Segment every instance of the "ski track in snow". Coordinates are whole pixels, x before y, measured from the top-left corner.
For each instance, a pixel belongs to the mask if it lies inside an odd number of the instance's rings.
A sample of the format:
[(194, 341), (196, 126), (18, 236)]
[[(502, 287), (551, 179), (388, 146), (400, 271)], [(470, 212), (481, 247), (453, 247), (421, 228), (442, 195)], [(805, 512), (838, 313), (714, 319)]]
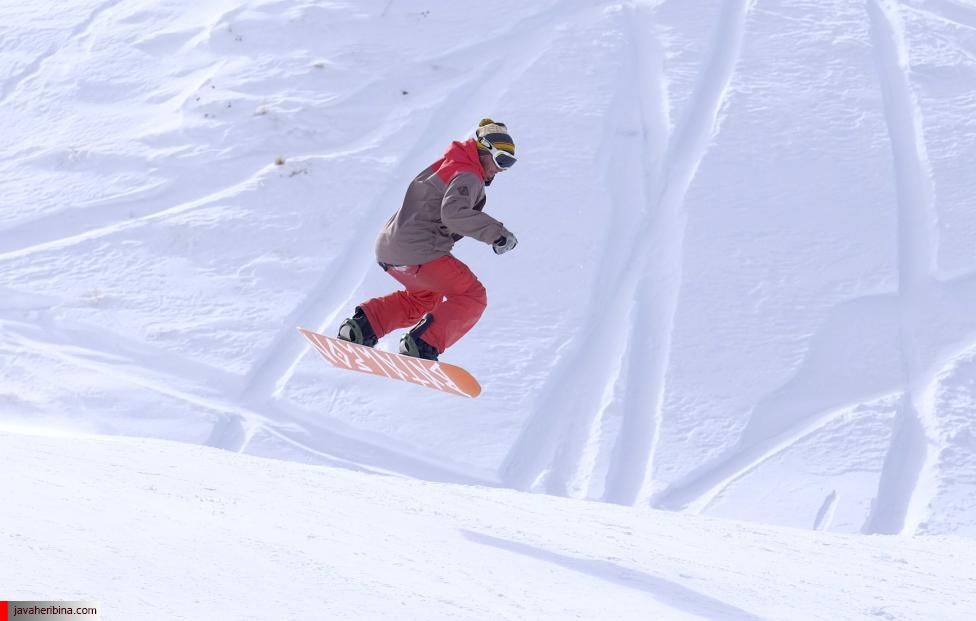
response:
[[(680, 289), (685, 220), (684, 199), (707, 150), (727, 97), (752, 0), (740, 0), (726, 4), (715, 22), (715, 35), (685, 116), (668, 141), (663, 155), (655, 149), (669, 128), (662, 60), (654, 44), (642, 40), (652, 34), (630, 26), (638, 78), (621, 80), (619, 88), (640, 106), (643, 169), (639, 185), (619, 200), (643, 200), (645, 204), (628, 245), (615, 240), (599, 274), (612, 274), (608, 290), (617, 292), (610, 308), (629, 308), (629, 331), (622, 331), (602, 316), (607, 301), (598, 296), (591, 299), (586, 325), (578, 333), (603, 344), (621, 340), (625, 343), (606, 347), (598, 357), (578, 343), (560, 364), (541, 402), (502, 467), (502, 480), (515, 488), (528, 489), (545, 478), (546, 492), (564, 495), (585, 493), (589, 480), (579, 469), (590, 464), (601, 429), (597, 418), (606, 407), (600, 401), (614, 383), (621, 382), (620, 369), (631, 369), (624, 383), (621, 427), (611, 454), (603, 499), (624, 504), (636, 503), (652, 477), (653, 457), (662, 411), (672, 330)], [(651, 360), (651, 365), (610, 364), (619, 349), (635, 360)], [(641, 23), (640, 8), (630, 24)], [(650, 377), (636, 369), (650, 367)], [(567, 386), (580, 386), (580, 392), (566, 390)]]
[(813, 526), (813, 530), (828, 531), (833, 521), (838, 502), (838, 494), (836, 490), (832, 490), (825, 499), (815, 518)]
[[(563, 495), (585, 491), (587, 474), (580, 471), (586, 458), (583, 453), (594, 449), (591, 440), (599, 447), (599, 427), (596, 423), (600, 412), (604, 411), (605, 391), (619, 380), (620, 362), (625, 352), (627, 332), (605, 318), (605, 308), (626, 308), (631, 305), (638, 272), (629, 268), (627, 261), (632, 248), (639, 243), (640, 224), (628, 221), (627, 216), (635, 211), (630, 194), (642, 195), (642, 187), (630, 192), (611, 190), (611, 225), (607, 227), (609, 237), (600, 247), (604, 249), (597, 272), (611, 281), (606, 290), (614, 293), (610, 304), (600, 295), (591, 296), (579, 334), (588, 335), (586, 340), (603, 343), (597, 356), (578, 340), (572, 343), (551, 373), (533, 414), (528, 420), (501, 469), (503, 482), (518, 489), (530, 489), (548, 471), (545, 483), (547, 492)], [(640, 82), (632, 62), (623, 68), (611, 114), (607, 116), (604, 148), (613, 154), (607, 166), (607, 186), (620, 189), (634, 184), (626, 174), (617, 173), (630, 157), (639, 158), (641, 152), (622, 151), (617, 143), (618, 119), (632, 117), (633, 94), (623, 86)], [(628, 243), (620, 243), (620, 231), (629, 231)], [(648, 129), (642, 122), (640, 135), (643, 140)]]
[[(705, 156), (714, 133), (718, 131), (721, 111), (727, 100), (745, 34), (747, 18), (756, 0), (736, 0), (724, 3), (715, 25), (712, 43), (692, 95), (686, 115), (669, 142), (664, 157), (663, 187), (659, 202), (651, 208), (651, 243), (641, 246), (644, 256), (640, 264), (647, 265), (651, 287), (647, 298), (653, 305), (650, 311), (649, 333), (645, 343), (653, 352), (649, 385), (641, 388), (648, 398), (638, 400), (637, 406), (648, 408), (655, 429), (660, 430), (675, 317), (680, 297), (686, 221), (684, 201), (688, 191)], [(644, 502), (649, 496), (648, 487), (653, 478), (653, 461), (658, 432), (646, 441), (650, 443), (647, 452), (639, 457), (627, 460), (629, 476), (634, 478), (625, 491), (629, 502)]]
[(865, 528), (866, 532), (897, 534), (904, 530), (922, 470), (932, 466), (926, 463), (926, 425), (934, 415), (932, 401), (922, 398), (927, 389), (919, 338), (923, 325), (920, 311), (934, 292), (936, 281), (937, 246), (937, 218), (931, 169), (926, 151), (922, 117), (909, 80), (909, 55), (898, 6), (891, 0), (866, 0), (896, 173), (898, 219), (900, 338), (906, 381), (906, 397), (899, 409), (896, 431), (883, 468), (873, 512)]
[[(224, 181), (212, 192), (172, 205), (173, 195), (164, 190), (158, 201), (150, 200), (148, 209), (143, 215), (129, 218), (133, 201), (141, 200), (141, 192), (111, 199), (97, 205), (85, 207), (85, 217), (73, 217), (60, 212), (0, 232), (0, 261), (28, 256), (39, 252), (63, 249), (74, 245), (150, 225), (174, 216), (232, 197), (257, 185), (263, 171), (271, 170), (275, 164), (266, 164), (266, 158), (259, 158), (245, 164), (238, 160), (236, 168), (260, 167), (259, 172), (246, 174), (238, 181)], [(66, 234), (65, 229), (75, 229)], [(156, 190), (150, 190), (149, 194), (155, 194)]]
[(834, 410), (824, 411), (815, 416), (807, 418), (780, 435), (745, 447), (740, 447), (695, 469), (686, 476), (651, 498), (650, 503), (656, 508), (676, 511), (687, 510), (697, 514), (703, 511), (730, 485), (745, 476), (766, 462), (789, 449), (801, 441), (817, 433), (845, 412), (848, 407), (844, 406)]
[[(899, 6), (888, 0), (866, 0), (866, 14), (870, 22), (875, 55), (894, 163), (898, 209), (898, 250), (899, 290), (897, 296), (897, 335), (903, 370), (902, 382), (891, 388), (903, 395), (897, 409), (892, 438), (880, 476), (878, 493), (862, 532), (871, 533), (910, 534), (924, 519), (931, 486), (919, 483), (922, 478), (934, 478), (934, 456), (928, 455), (927, 443), (935, 435), (934, 374), (960, 352), (972, 346), (976, 331), (973, 321), (954, 332), (952, 345), (937, 355), (924, 350), (923, 335), (927, 325), (940, 325), (939, 316), (952, 317), (952, 312), (933, 306), (956, 295), (965, 299), (972, 278), (965, 275), (948, 282), (939, 282), (936, 268), (937, 232), (934, 183), (926, 151), (922, 116), (911, 87), (908, 70), (908, 48), (899, 14)], [(675, 510), (703, 511), (725, 488), (766, 461), (831, 423), (844, 409), (884, 396), (867, 388), (849, 400), (827, 404), (798, 418), (773, 436), (755, 438), (694, 471), (652, 498), (653, 506)], [(827, 500), (816, 523), (834, 510), (837, 498)], [(961, 8), (953, 4), (956, 19)], [(781, 397), (790, 394), (784, 386)], [(857, 313), (847, 313), (848, 318), (855, 318)]]
[[(0, 319), (0, 326), (23, 350), (62, 360), (74, 366), (117, 378), (121, 381), (191, 405), (194, 410), (217, 418), (214, 428), (205, 444), (230, 451), (241, 451), (258, 428), (283, 441), (338, 466), (390, 471), (426, 480), (494, 486), (498, 484), (489, 476), (472, 474), (463, 466), (451, 467), (442, 459), (427, 459), (393, 447), (391, 442), (351, 429), (295, 407), (277, 404), (253, 410), (227, 399), (223, 387), (235, 380), (232, 376), (170, 354), (161, 354), (135, 342), (124, 341), (110, 332), (87, 328), (84, 333)], [(301, 431), (309, 424), (316, 424), (316, 434), (312, 439)], [(105, 343), (115, 342), (115, 349), (106, 352)]]
[[(633, 503), (643, 479), (642, 475), (652, 462), (661, 414), (654, 401), (653, 385), (646, 382), (638, 360), (653, 358), (656, 345), (652, 327), (654, 318), (651, 311), (658, 293), (648, 273), (644, 273), (637, 285), (630, 315), (630, 329), (624, 339), (628, 345), (626, 372), (623, 382), (620, 428), (611, 450), (602, 499), (624, 505)], [(651, 199), (660, 188), (665, 161), (665, 151), (671, 137), (670, 103), (664, 65), (664, 51), (657, 37), (652, 34), (653, 22), (649, 4), (640, 4), (630, 22), (630, 35), (635, 47), (637, 75), (633, 81), (639, 88), (638, 104), (643, 131), (642, 152), (642, 193), (645, 218), (650, 218), (656, 208)], [(644, 229), (637, 226), (639, 236)], [(645, 261), (649, 253), (645, 247)], [(646, 243), (638, 238), (637, 244)]]
[(976, 7), (965, 6), (951, 0), (912, 0), (903, 8), (921, 12), (932, 18), (955, 25), (976, 30)]

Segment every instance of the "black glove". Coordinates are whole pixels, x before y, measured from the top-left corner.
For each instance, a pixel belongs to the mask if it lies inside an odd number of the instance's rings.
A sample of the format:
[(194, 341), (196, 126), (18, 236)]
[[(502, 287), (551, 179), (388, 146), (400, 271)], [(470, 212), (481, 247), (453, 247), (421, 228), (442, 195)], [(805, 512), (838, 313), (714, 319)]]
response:
[(517, 244), (517, 240), (514, 234), (509, 233), (507, 236), (501, 236), (493, 242), (492, 247), (494, 252), (499, 255), (503, 254), (515, 248)]

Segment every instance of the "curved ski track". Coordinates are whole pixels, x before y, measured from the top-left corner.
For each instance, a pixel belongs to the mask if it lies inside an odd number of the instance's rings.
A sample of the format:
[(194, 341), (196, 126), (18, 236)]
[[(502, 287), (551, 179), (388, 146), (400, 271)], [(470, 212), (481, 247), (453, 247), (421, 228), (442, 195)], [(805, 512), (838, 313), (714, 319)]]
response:
[(937, 218), (933, 177), (926, 150), (922, 115), (912, 90), (908, 74), (909, 53), (898, 6), (891, 0), (868, 0), (867, 5), (896, 173), (898, 218), (900, 337), (906, 385), (894, 435), (883, 469), (878, 492), (865, 532), (895, 534), (903, 532), (923, 471), (931, 466), (927, 462), (926, 429), (934, 415), (934, 405), (929, 394), (935, 370), (927, 370), (920, 349), (919, 337), (922, 331), (923, 309), (935, 290), (937, 273)]
[[(738, 58), (752, 0), (727, 2), (715, 21), (715, 34), (688, 107), (675, 131), (669, 135), (668, 99), (663, 72), (663, 56), (650, 29), (649, 4), (637, 4), (628, 23), (635, 59), (631, 64), (636, 76), (626, 75), (619, 81), (620, 101), (638, 101), (636, 115), (641, 130), (639, 187), (615, 197), (614, 214), (641, 213), (639, 221), (632, 227), (612, 226), (613, 231), (631, 230), (626, 246), (618, 239), (608, 245), (600, 274), (611, 275), (607, 290), (615, 292), (611, 304), (601, 297), (592, 298), (586, 324), (579, 331), (588, 341), (605, 344), (598, 356), (578, 343), (561, 363), (545, 390), (545, 397), (503, 465), (502, 480), (508, 485), (526, 490), (541, 486), (549, 493), (586, 496), (595, 473), (579, 471), (592, 465), (601, 443), (610, 442), (608, 470), (603, 485), (602, 499), (628, 505), (647, 497), (661, 416), (674, 318), (680, 292), (685, 232), (684, 199), (716, 129)], [(616, 438), (604, 439), (601, 417), (613, 403), (621, 418)], [(603, 308), (627, 309), (629, 331), (602, 318)], [(627, 185), (624, 172), (607, 182), (612, 188)], [(624, 351), (627, 359), (614, 363), (617, 353)], [(620, 205), (636, 199), (644, 206)], [(579, 386), (578, 391), (567, 391), (566, 386)], [(655, 146), (666, 142), (663, 153)], [(629, 363), (650, 360), (651, 365)], [(637, 371), (650, 367), (650, 374)], [(640, 85), (635, 95), (632, 84)]]
[[(902, 7), (893, 0), (865, 0), (865, 12), (870, 25), (877, 72), (889, 134), (896, 183), (899, 290), (897, 296), (897, 328), (903, 379), (890, 393), (879, 394), (866, 390), (855, 399), (830, 404), (797, 420), (774, 436), (755, 439), (700, 467), (652, 498), (652, 506), (674, 510), (703, 511), (727, 486), (766, 461), (828, 425), (848, 407), (885, 396), (902, 395), (895, 415), (893, 437), (885, 458), (872, 511), (861, 530), (865, 533), (911, 534), (923, 523), (936, 472), (931, 449), (936, 437), (937, 416), (934, 400), (937, 372), (962, 352), (976, 346), (976, 318), (954, 330), (950, 343), (937, 351), (926, 350), (923, 337), (929, 326), (947, 323), (946, 319), (960, 315), (956, 299), (965, 300), (973, 287), (971, 274), (944, 281), (939, 278), (936, 262), (938, 243), (934, 180), (926, 149), (922, 114), (909, 79), (909, 48), (901, 18)], [(923, 0), (925, 8), (909, 7), (930, 17), (971, 27), (976, 23), (976, 13), (944, 0)], [(814, 528), (829, 528), (830, 517), (839, 499), (836, 491), (829, 495), (815, 520)]]

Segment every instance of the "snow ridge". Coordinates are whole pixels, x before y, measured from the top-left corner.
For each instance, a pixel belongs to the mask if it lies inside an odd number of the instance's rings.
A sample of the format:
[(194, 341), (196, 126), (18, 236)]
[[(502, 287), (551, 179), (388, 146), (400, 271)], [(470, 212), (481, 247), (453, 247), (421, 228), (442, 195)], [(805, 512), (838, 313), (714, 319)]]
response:
[(936, 292), (937, 220), (931, 168), (926, 150), (922, 116), (909, 82), (909, 55), (898, 7), (893, 0), (869, 0), (867, 4), (895, 165), (898, 203), (899, 330), (906, 383), (906, 395), (899, 409), (896, 430), (881, 478), (875, 509), (866, 526), (865, 531), (893, 534), (902, 532), (922, 471), (926, 466), (926, 448), (927, 422), (933, 418), (931, 399), (925, 397), (931, 390), (931, 370), (926, 369), (918, 338), (924, 321), (923, 309)]
[[(45, 62), (57, 54), (62, 48), (57, 43), (52, 43), (45, 52), (37, 56), (21, 70), (0, 83), (0, 106), (6, 103), (10, 95), (23, 83), (38, 75)], [(76, 25), (68, 35), (68, 40), (80, 40), (89, 36), (91, 27), (98, 19), (102, 15), (118, 5), (122, 4), (122, 0), (113, 0), (103, 3), (95, 8), (86, 19)]]

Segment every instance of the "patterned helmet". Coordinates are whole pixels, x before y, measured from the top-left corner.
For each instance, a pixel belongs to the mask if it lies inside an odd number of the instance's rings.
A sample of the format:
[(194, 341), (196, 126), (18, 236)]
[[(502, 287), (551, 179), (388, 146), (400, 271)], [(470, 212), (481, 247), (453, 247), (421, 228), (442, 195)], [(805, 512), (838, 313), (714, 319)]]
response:
[(483, 152), (490, 152), (497, 165), (503, 170), (511, 167), (516, 162), (514, 141), (509, 133), (506, 125), (488, 118), (484, 118), (480, 122), (476, 132), (476, 144), (478, 149)]

